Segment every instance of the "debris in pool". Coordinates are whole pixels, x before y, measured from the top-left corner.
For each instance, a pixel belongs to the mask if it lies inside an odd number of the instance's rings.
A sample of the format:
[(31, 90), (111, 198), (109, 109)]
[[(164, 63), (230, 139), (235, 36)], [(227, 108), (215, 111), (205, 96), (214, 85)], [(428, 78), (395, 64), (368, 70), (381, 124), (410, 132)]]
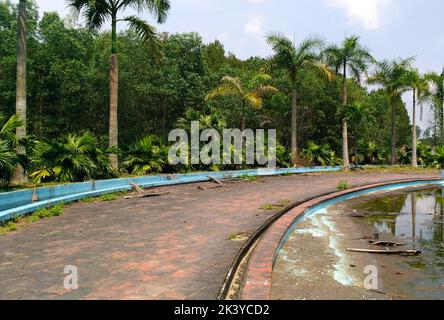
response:
[(369, 241), (369, 243), (376, 246), (393, 247), (406, 246), (406, 244), (390, 242), (388, 241)]
[(351, 252), (364, 253), (383, 254), (402, 255), (417, 255), (421, 254), (421, 251), (415, 250), (379, 250), (363, 249), (347, 248), (347, 251)]

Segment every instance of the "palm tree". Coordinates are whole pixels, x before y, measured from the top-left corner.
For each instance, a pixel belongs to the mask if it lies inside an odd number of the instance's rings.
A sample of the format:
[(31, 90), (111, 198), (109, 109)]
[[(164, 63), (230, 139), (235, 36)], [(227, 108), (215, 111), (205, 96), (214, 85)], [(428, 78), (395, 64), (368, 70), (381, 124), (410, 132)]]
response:
[(376, 69), (367, 81), (370, 84), (381, 85), (386, 94), (387, 100), (391, 108), (391, 164), (394, 165), (397, 163), (397, 133), (396, 129), (397, 113), (397, 108), (402, 94), (409, 89), (405, 82), (405, 73), (411, 68), (411, 64), (414, 60), (414, 58), (406, 58), (408, 59), (403, 59), (391, 61), (385, 60), (377, 63)]
[(208, 101), (216, 98), (228, 96), (234, 97), (240, 100), (242, 104), (242, 113), (241, 126), (242, 130), (245, 130), (246, 123), (245, 110), (247, 105), (260, 110), (263, 106), (263, 97), (268, 94), (276, 93), (278, 90), (269, 84), (272, 78), (266, 74), (257, 74), (249, 84), (243, 84), (239, 77), (224, 76), (221, 81), (221, 85), (213, 90), (207, 95), (206, 100)]
[(323, 45), (323, 41), (318, 38), (309, 38), (305, 40), (298, 46), (284, 35), (280, 33), (271, 33), (266, 36), (267, 42), (272, 48), (275, 53), (273, 60), (278, 66), (287, 71), (291, 84), (291, 109), (292, 117), (291, 121), (292, 125), (291, 149), (292, 163), (297, 166), (298, 160), (297, 125), (298, 116), (297, 118), (298, 106), (297, 99), (298, 95), (297, 82), (301, 70), (305, 68), (311, 68), (317, 70), (331, 80), (333, 76), (327, 66), (321, 62), (321, 58), (317, 51), (322, 49)]
[[(27, 133), (26, 130), (27, 96), (27, 88), (26, 81), (27, 65), (26, 61), (27, 57), (27, 50), (26, 39), (27, 31), (26, 29), (27, 19), (26, 0), (20, 0), (18, 7), (17, 39), (17, 72), (16, 95), (16, 115), (20, 118), (22, 126), (16, 128), (16, 134), (18, 139), (24, 139)], [(22, 166), (18, 165), (14, 177), (13, 182), (16, 184), (22, 184), (28, 181), (27, 176)], [(24, 147), (18, 145), (17, 150), (18, 155), (25, 155), (26, 151)]]
[(416, 114), (417, 102), (424, 103), (428, 96), (428, 83), (426, 79), (422, 77), (417, 69), (413, 69), (406, 73), (406, 85), (412, 90), (413, 96), (413, 112), (412, 145), (412, 167), (418, 167), (417, 136), (417, 127)]
[(18, 129), (23, 126), (23, 121), (16, 115), (13, 116), (5, 122), (5, 118), (0, 114), (0, 185), (7, 185), (10, 181), (16, 175), (17, 167), (25, 168), (27, 160), (26, 155), (17, 153), (16, 150), (22, 149), (25, 150), (26, 143), (25, 138), (19, 138), (17, 134)]
[[(370, 51), (359, 43), (359, 37), (353, 36), (345, 39), (341, 46), (333, 45), (327, 48), (324, 53), (328, 64), (336, 70), (336, 73), (342, 73), (342, 104), (345, 109), (348, 103), (347, 78), (349, 73), (359, 83), (363, 74), (368, 70), (369, 66), (374, 60), (370, 53)], [(342, 139), (343, 143), (343, 165), (345, 169), (349, 169), (350, 165), (349, 158), (348, 129), (348, 121), (345, 115), (342, 121), (343, 135)]]
[(430, 73), (425, 75), (425, 79), (429, 82), (430, 88), (430, 96), (429, 96), (432, 105), (435, 110), (436, 117), (437, 121), (437, 125), (439, 126), (438, 132), (441, 145), (444, 144), (444, 68), (441, 74), (435, 73)]
[[(170, 0), (67, 0), (68, 4), (83, 13), (88, 28), (95, 30), (101, 28), (108, 20), (111, 21), (111, 35), (112, 39), (111, 50), (110, 75), (110, 102), (109, 137), (109, 144), (110, 148), (117, 148), (118, 144), (118, 60), (117, 56), (118, 52), (117, 41), (117, 22), (127, 22), (130, 28), (134, 30), (151, 48), (154, 53), (159, 53), (160, 41), (155, 28), (143, 20), (136, 16), (129, 16), (121, 19), (117, 18), (119, 14), (127, 9), (134, 9), (140, 13), (146, 9), (157, 18), (157, 22), (161, 23), (165, 22), (170, 6)], [(110, 158), (113, 167), (118, 169), (118, 156), (111, 153)]]

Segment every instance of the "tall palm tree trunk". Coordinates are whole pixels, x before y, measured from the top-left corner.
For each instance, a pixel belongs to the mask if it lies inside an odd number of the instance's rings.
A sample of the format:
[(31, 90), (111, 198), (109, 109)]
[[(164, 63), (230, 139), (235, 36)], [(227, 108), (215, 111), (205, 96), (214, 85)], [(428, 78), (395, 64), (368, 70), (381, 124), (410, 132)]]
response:
[[(440, 98), (442, 98), (440, 112), (440, 136), (441, 140), (440, 141), (443, 146), (444, 144), (444, 92), (443, 92), (443, 96)], [(444, 91), (444, 67), (442, 73), (443, 83), (441, 84), (443, 90), (442, 91)]]
[(397, 100), (393, 99), (391, 105), (392, 110), (390, 111), (392, 112), (391, 119), (391, 164), (396, 166), (397, 162), (397, 132), (396, 127), (397, 113), (397, 106), (396, 101)]
[(291, 95), (291, 125), (292, 129), (291, 134), (291, 157), (293, 165), (298, 165), (298, 154), (297, 133), (297, 100), (297, 93), (296, 89), (293, 89)]
[[(346, 118), (344, 115), (342, 126), (342, 133), (343, 155), (343, 166), (345, 170), (348, 170), (350, 167), (349, 153), (348, 136), (348, 123)], [(342, 90), (342, 99), (344, 110), (344, 112), (348, 102), (347, 83), (347, 78), (346, 63), (344, 63), (343, 77)]]
[[(26, 124), (27, 102), (27, 89), (26, 78), (27, 68), (26, 61), (27, 57), (26, 34), (27, 33), (26, 26), (27, 21), (26, 4), (26, 0), (20, 0), (18, 7), (17, 41), (17, 72), (16, 95), (16, 114), (20, 117), (23, 122), (23, 126), (19, 127), (16, 132), (17, 138), (21, 139), (26, 137)], [(27, 176), (23, 168), (19, 165), (16, 170), (13, 180), (13, 183), (18, 184), (24, 183), (28, 181)], [(22, 147), (18, 147), (17, 153), (22, 155), (26, 154), (26, 150)]]
[(418, 167), (417, 154), (417, 136), (416, 117), (416, 90), (413, 90), (413, 125), (412, 148), (412, 165), (415, 169), (416, 168)]
[(242, 113), (241, 124), (241, 128), (242, 132), (244, 131), (246, 127), (246, 121), (245, 110), (246, 106), (245, 108), (246, 103), (245, 100), (242, 100)]
[[(117, 46), (117, 20), (115, 16), (112, 19), (112, 50), (110, 68), (110, 105), (109, 128), (109, 147), (111, 148), (115, 147), (116, 149), (118, 146), (118, 69)], [(117, 154), (112, 153), (110, 156), (111, 165), (116, 169), (118, 169), (118, 158)]]

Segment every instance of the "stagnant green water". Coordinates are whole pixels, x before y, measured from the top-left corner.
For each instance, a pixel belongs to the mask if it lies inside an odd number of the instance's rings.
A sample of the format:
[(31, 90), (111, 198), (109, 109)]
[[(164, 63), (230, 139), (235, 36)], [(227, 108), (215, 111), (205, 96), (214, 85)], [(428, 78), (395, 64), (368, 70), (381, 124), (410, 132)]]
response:
[[(394, 193), (386, 196), (370, 197), (363, 197), (352, 205), (354, 212), (363, 215), (362, 221), (373, 227), (382, 234), (388, 233), (400, 239), (406, 246), (405, 248), (418, 250), (422, 252), (420, 256), (407, 260), (410, 267), (418, 272), (428, 274), (427, 280), (420, 276), (415, 286), (433, 287), (444, 279), (444, 189), (439, 187)], [(431, 296), (443, 299), (444, 287)], [(413, 296), (421, 297), (421, 291), (415, 290)], [(430, 292), (424, 292), (425, 296), (430, 296)]]

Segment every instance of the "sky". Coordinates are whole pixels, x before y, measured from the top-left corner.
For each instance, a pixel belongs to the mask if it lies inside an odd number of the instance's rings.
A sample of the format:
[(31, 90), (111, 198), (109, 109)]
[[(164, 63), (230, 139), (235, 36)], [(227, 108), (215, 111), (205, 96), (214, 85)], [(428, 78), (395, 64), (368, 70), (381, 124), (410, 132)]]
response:
[[(241, 58), (256, 56), (268, 57), (272, 54), (264, 39), (266, 32), (279, 31), (298, 42), (310, 35), (319, 35), (328, 42), (338, 43), (347, 35), (359, 35), (363, 44), (371, 49), (374, 56), (378, 59), (416, 56), (416, 66), (423, 72), (443, 70), (444, 64), (444, 34), (441, 21), (444, 10), (444, 1), (440, 0), (271, 0), (171, 0), (172, 8), (166, 23), (157, 26), (159, 31), (167, 31), (171, 33), (196, 31), (200, 33), (206, 43), (218, 39), (225, 45), (226, 51), (232, 52)], [(36, 0), (42, 11), (58, 11), (63, 17), (68, 11), (65, 0)], [(421, 124), (421, 128), (427, 128), (430, 117), (428, 115)], [(147, 14), (143, 17), (154, 24), (154, 19)], [(408, 104), (411, 99), (407, 94), (404, 98)]]

